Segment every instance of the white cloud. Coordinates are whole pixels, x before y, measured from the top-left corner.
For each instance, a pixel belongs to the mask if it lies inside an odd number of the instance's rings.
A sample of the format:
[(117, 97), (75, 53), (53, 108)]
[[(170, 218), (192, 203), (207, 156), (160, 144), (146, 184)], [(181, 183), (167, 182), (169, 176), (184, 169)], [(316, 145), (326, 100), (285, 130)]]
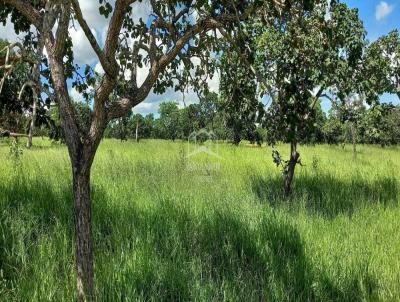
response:
[[(1, 33), (0, 38), (6, 40), (7, 40), (11, 43), (12, 42), (16, 42), (24, 38), (26, 34), (24, 33), (16, 34), (14, 28), (14, 26), (11, 21), (11, 17), (9, 15), (4, 26), (1, 22), (0, 25), (0, 31)], [(34, 31), (34, 27), (32, 25), (31, 27), (31, 31)]]
[(103, 75), (104, 74), (104, 70), (100, 62), (98, 62), (95, 66), (94, 71), (100, 75)]
[[(74, 60), (76, 64), (82, 65), (87, 64), (91, 65), (97, 61), (97, 56), (93, 50), (88, 40), (85, 35), (84, 31), (80, 28), (75, 29), (71, 28), (69, 31), (72, 40), (73, 46)], [(95, 29), (91, 29), (92, 33), (96, 35)]]
[(84, 100), (83, 96), (74, 88), (71, 88), (69, 92), (70, 97), (76, 102), (83, 102)]
[(156, 102), (152, 103), (148, 102), (142, 102), (133, 108), (133, 113), (137, 114), (138, 113), (142, 115), (146, 115), (150, 113), (155, 113), (159, 110), (158, 109), (160, 102)]
[[(140, 2), (135, 2), (132, 6), (133, 16), (133, 20), (136, 24), (138, 22), (141, 17), (144, 23), (146, 23), (149, 16), (152, 12), (152, 8), (148, 0), (147, 0)], [(88, 0), (84, 0), (86, 1)]]
[(379, 21), (383, 20), (384, 19), (389, 15), (391, 14), (394, 9), (394, 5), (390, 5), (386, 2), (385, 1), (381, 1), (376, 7), (375, 14), (376, 20)]
[(208, 79), (208, 86), (210, 90), (210, 91), (218, 93), (219, 92), (220, 76), (218, 72), (216, 71), (214, 74), (212, 79)]
[[(99, 2), (97, 1), (79, 0), (79, 2), (82, 13), (83, 16), (90, 27), (95, 28), (100, 31), (101, 31), (102, 28), (107, 27), (110, 19), (110, 16), (107, 20), (103, 15), (100, 15), (99, 10)], [(114, 7), (114, 0), (108, 2)]]

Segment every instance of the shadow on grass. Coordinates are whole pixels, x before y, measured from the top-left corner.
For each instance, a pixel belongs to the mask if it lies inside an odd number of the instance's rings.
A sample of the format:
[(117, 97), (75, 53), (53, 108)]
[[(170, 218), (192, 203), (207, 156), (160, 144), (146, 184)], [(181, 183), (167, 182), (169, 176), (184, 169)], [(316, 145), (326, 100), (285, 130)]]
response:
[[(106, 300), (112, 298), (112, 293), (118, 293), (118, 299), (123, 300), (138, 294), (143, 300), (174, 301), (189, 301), (193, 300), (216, 301), (359, 301), (374, 295), (378, 284), (368, 271), (352, 275), (349, 280), (342, 280), (340, 288), (322, 272), (312, 266), (308, 259), (313, 256), (305, 254), (303, 243), (297, 230), (289, 222), (270, 213), (263, 214), (260, 221), (254, 226), (239, 213), (225, 208), (209, 208), (204, 212), (195, 212), (171, 200), (160, 200), (159, 205), (146, 209), (133, 204), (113, 210), (113, 221), (108, 220), (107, 227), (101, 226), (97, 235), (98, 249), (109, 251), (104, 259), (108, 259), (112, 264), (103, 262), (103, 275), (100, 279), (101, 297)], [(121, 259), (120, 252), (131, 255), (137, 262), (132, 264), (130, 259), (114, 262), (110, 259)], [(119, 273), (122, 277), (110, 283), (111, 277), (115, 272), (115, 268), (119, 268)], [(121, 224), (125, 226), (123, 238), (118, 236)], [(112, 240), (106, 242), (100, 239), (111, 235)], [(102, 230), (107, 229), (106, 234), (102, 234)]]
[[(32, 273), (34, 259), (32, 259), (34, 252), (38, 250), (36, 245), (39, 237), (53, 234), (56, 227), (61, 225), (62, 229), (68, 231), (72, 237), (73, 226), (71, 212), (72, 207), (70, 202), (72, 194), (68, 191), (54, 192), (50, 184), (45, 180), (34, 179), (29, 181), (23, 177), (15, 177), (11, 182), (5, 183), (0, 181), (0, 270), (3, 274), (0, 278), (0, 284), (3, 282), (16, 285), (20, 279), (29, 278), (29, 275), (22, 275)], [(18, 298), (24, 300), (24, 298), (20, 297)]]
[[(252, 224), (240, 213), (224, 207), (212, 207), (197, 211), (168, 199), (160, 200), (152, 206), (134, 202), (109, 203), (106, 192), (94, 186), (93, 193), (93, 233), (95, 250), (96, 284), (99, 300), (131, 300), (136, 299), (160, 301), (221, 300), (235, 301), (358, 301), (367, 294), (375, 292), (376, 282), (367, 272), (360, 276), (354, 274), (354, 280), (347, 280), (346, 286), (338, 288), (328, 276), (321, 276), (308, 260), (313, 255), (306, 255), (299, 233), (289, 222), (270, 213), (265, 213), (256, 224)], [(20, 181), (5, 186), (0, 183), (1, 197), (0, 202), (1, 208), (0, 268), (3, 272), (3, 276), (10, 291), (19, 294), (24, 290), (25, 297), (33, 296), (32, 287), (18, 288), (24, 280), (36, 277), (36, 271), (46, 271), (46, 267), (39, 267), (35, 258), (40, 254), (35, 244), (36, 232), (48, 235), (48, 245), (54, 244), (56, 252), (58, 247), (53, 238), (57, 220), (68, 233), (68, 241), (72, 242), (73, 232), (71, 194), (69, 184), (55, 193), (47, 180), (38, 180)], [(73, 282), (73, 276), (60, 280), (56, 274), (46, 281), (45, 288), (61, 282)], [(61, 289), (58, 297), (68, 300), (75, 298), (73, 291)], [(15, 236), (21, 233), (23, 237), (21, 243), (26, 247), (15, 250)], [(45, 261), (65, 261), (73, 263), (73, 259), (66, 260), (49, 258)], [(68, 264), (59, 263), (60, 270)], [(75, 288), (70, 284), (66, 284), (65, 288)], [(18, 219), (22, 219), (18, 225), (13, 222)], [(22, 249), (26, 255), (21, 258)], [(24, 265), (31, 268), (23, 270)], [(16, 295), (16, 300), (23, 299)]]
[(249, 186), (253, 192), (261, 202), (268, 202), (273, 206), (289, 205), (295, 207), (303, 204), (309, 212), (321, 214), (325, 217), (332, 218), (340, 214), (351, 215), (358, 209), (366, 205), (375, 204), (380, 204), (385, 206), (398, 203), (399, 186), (396, 179), (388, 177), (372, 180), (367, 180), (360, 178), (354, 178), (349, 181), (343, 181), (327, 174), (320, 173), (312, 176), (304, 175), (300, 175), (295, 178), (293, 192), (289, 199), (284, 199), (282, 191), (283, 181), (283, 177), (272, 177), (268, 178), (257, 175), (251, 175), (249, 178)]

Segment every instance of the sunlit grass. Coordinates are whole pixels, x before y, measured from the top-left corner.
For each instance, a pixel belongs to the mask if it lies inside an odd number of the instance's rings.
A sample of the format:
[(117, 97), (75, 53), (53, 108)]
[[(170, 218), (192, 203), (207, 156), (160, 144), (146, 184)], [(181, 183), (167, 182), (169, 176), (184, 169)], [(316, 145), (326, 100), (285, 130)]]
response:
[[(218, 152), (220, 158), (186, 157), (188, 147), (185, 142), (143, 141), (139, 143), (106, 140), (101, 144), (92, 172), (96, 294), (99, 300), (204, 301), (400, 301), (400, 214), (399, 199), (400, 149), (359, 146), (358, 161), (352, 162), (351, 146), (345, 148), (330, 146), (302, 146), (300, 150), (304, 166), (296, 170), (294, 193), (290, 200), (282, 200), (280, 170), (273, 165), (270, 147), (254, 148), (243, 144), (238, 147), (219, 143)], [(36, 139), (33, 150), (25, 150), (20, 161), (11, 158), (6, 140), (0, 142), (0, 301), (72, 301), (75, 297), (73, 226), (70, 166), (65, 146), (53, 145), (47, 140)], [(286, 156), (289, 148), (283, 145), (278, 147)]]

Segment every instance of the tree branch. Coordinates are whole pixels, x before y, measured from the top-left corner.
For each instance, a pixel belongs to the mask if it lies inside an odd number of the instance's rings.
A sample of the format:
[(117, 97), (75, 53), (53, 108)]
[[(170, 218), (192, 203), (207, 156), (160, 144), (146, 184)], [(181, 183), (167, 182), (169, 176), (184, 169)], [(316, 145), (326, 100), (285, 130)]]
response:
[[(71, 10), (70, 9), (70, 5), (69, 3), (67, 4), (61, 4), (60, 16), (58, 25), (54, 47), (54, 54), (58, 57), (63, 57), (65, 49), (65, 43), (68, 37), (68, 28), (70, 17)], [(50, 17), (52, 17), (51, 15), (50, 13)]]
[(124, 98), (117, 102), (112, 103), (108, 108), (107, 119), (110, 120), (121, 117), (127, 114), (129, 110), (143, 101), (149, 93), (157, 79), (159, 73), (163, 71), (170, 62), (174, 60), (174, 59), (185, 46), (192, 37), (202, 32), (206, 32), (220, 26), (218, 19), (225, 20), (230, 20), (228, 15), (215, 18), (210, 18), (200, 21), (178, 39), (173, 49), (156, 60), (150, 68), (149, 73), (142, 85), (135, 93), (126, 98)]
[(104, 71), (111, 76), (115, 75), (115, 71), (112, 67), (110, 62), (107, 60), (103, 51), (98, 44), (96, 39), (88, 25), (86, 21), (83, 17), (81, 9), (78, 0), (71, 0), (72, 5), (75, 13), (75, 16), (77, 20), (85, 34), (93, 49), (98, 57), (102, 67), (103, 67)]
[(20, 0), (2, 0), (4, 1), (4, 3), (8, 4), (16, 9), (31, 23), (40, 31), (42, 28), (43, 23), (43, 19), (41, 15), (38, 10), (33, 7), (30, 3), (30, 1)]
[(117, 76), (118, 72), (118, 67), (117, 63), (115, 59), (115, 55), (118, 45), (118, 40), (119, 34), (121, 30), (127, 10), (130, 5), (137, 0), (116, 0), (115, 7), (110, 22), (108, 29), (107, 36), (105, 41), (104, 52), (105, 58), (110, 62), (110, 66), (113, 70), (112, 76)]

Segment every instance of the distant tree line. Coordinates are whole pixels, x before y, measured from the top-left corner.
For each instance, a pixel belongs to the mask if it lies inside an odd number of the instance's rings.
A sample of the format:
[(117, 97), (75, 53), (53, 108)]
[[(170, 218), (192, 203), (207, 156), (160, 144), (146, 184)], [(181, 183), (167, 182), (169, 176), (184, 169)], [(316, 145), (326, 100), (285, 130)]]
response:
[[(210, 93), (197, 104), (191, 104), (183, 108), (179, 108), (178, 103), (173, 101), (164, 102), (160, 104), (158, 119), (152, 112), (146, 115), (136, 114), (131, 114), (112, 123), (106, 128), (105, 137), (123, 140), (132, 139), (146, 139), (185, 140), (194, 132), (203, 129), (213, 132), (218, 139), (236, 144), (242, 141), (247, 141), (253, 144), (261, 144), (270, 141), (269, 136), (277, 134), (271, 126), (264, 127), (260, 124), (256, 115), (250, 120), (243, 120), (242, 124), (238, 126), (240, 119), (236, 119), (236, 125), (230, 124), (230, 118), (227, 114), (220, 99), (216, 93)], [(376, 144), (386, 146), (400, 144), (400, 106), (389, 103), (384, 103), (369, 107), (363, 104), (351, 108), (347, 108), (334, 103), (331, 109), (326, 114), (322, 109), (320, 103), (318, 103), (305, 137), (299, 141), (304, 144), (319, 144), (324, 143), (334, 145), (352, 144), (354, 140), (358, 144)], [(270, 114), (275, 110), (272, 105), (263, 109), (263, 116)], [(284, 143), (289, 141), (282, 135), (277, 140)], [(238, 127), (242, 130), (234, 132)]]
[(253, 143), (262, 143), (263, 139), (262, 129), (256, 126), (258, 117), (254, 115), (252, 119), (242, 120), (239, 119), (235, 121), (236, 125), (232, 123), (232, 119), (225, 107), (225, 103), (216, 93), (210, 92), (204, 97), (200, 99), (199, 103), (191, 104), (180, 109), (176, 101), (162, 102), (159, 107), (159, 117), (155, 118), (153, 112), (144, 116), (140, 114), (130, 114), (109, 124), (105, 132), (105, 136), (123, 140), (130, 139), (144, 139), (151, 138), (171, 140), (186, 140), (194, 132), (204, 129), (208, 131), (213, 132), (218, 139), (232, 142), (237, 144), (242, 140), (247, 140)]

